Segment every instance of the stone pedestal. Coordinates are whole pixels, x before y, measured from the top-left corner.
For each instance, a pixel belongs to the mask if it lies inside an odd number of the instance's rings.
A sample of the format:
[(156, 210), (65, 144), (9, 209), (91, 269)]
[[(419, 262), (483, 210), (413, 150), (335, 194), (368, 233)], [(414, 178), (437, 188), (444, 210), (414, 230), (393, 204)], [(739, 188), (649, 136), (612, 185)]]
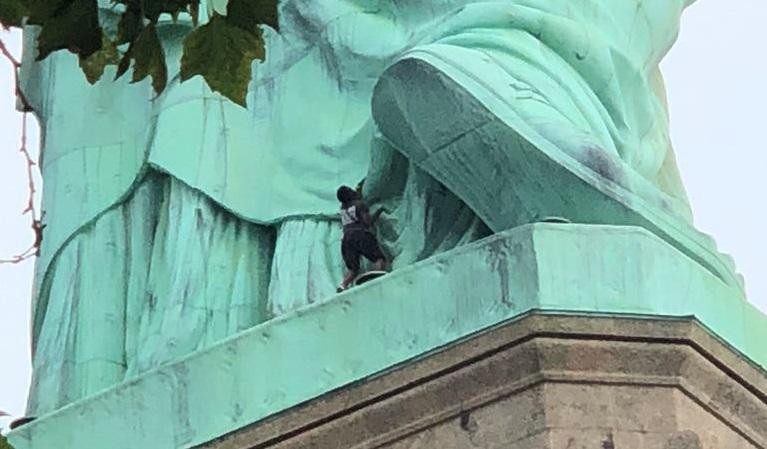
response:
[(11, 432), (9, 439), (16, 449), (169, 449), (199, 447), (218, 449), (282, 447), (344, 448), (390, 447), (394, 448), (709, 449), (767, 448), (767, 319), (716, 274), (641, 227), (537, 224), (510, 230), (407, 267), (310, 307), (270, 321), (63, 408)]
[(542, 315), (534, 314), (506, 324), (376, 378), (335, 392), (200, 447), (207, 449), (294, 448), (414, 448), (553, 449), (747, 449), (767, 447), (767, 376), (703, 329), (694, 319), (651, 319)]

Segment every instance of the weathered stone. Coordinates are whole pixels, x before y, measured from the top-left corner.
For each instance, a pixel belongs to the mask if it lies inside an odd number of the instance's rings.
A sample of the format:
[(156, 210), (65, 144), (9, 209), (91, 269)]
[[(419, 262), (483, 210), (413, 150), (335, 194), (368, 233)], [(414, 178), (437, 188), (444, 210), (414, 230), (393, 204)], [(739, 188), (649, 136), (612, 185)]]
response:
[(700, 439), (696, 433), (691, 431), (676, 432), (667, 442), (666, 449), (703, 449)]
[[(477, 409), (542, 384), (537, 412), (520, 412), (506, 406), (513, 419), (500, 423), (520, 441), (541, 432), (551, 440), (548, 421), (541, 423), (537, 416), (575, 421), (579, 410), (545, 414), (547, 404), (563, 398), (546, 394), (561, 385), (587, 386), (581, 397), (592, 395), (598, 402), (574, 407), (626, 408), (626, 413), (610, 418), (610, 425), (629, 433), (656, 427), (683, 408), (664, 410), (660, 416), (642, 414), (656, 402), (625, 405), (636, 397), (658, 397), (661, 386), (696, 399), (693, 405), (739, 431), (730, 437), (717, 430), (718, 439), (738, 448), (742, 438), (758, 442), (767, 418), (763, 412), (767, 378), (757, 366), (767, 366), (767, 352), (759, 335), (767, 320), (714, 275), (645, 230), (627, 227), (538, 224), (508, 231), (433, 258), (337, 296), (324, 303), (269, 322), (66, 407), (12, 432), (9, 438), (17, 449), (75, 448), (192, 447), (256, 424), (258, 435), (237, 432), (225, 443), (237, 447), (294, 443), (292, 437), (319, 426), (335, 431), (333, 443), (318, 434), (310, 438), (314, 447), (349, 447), (371, 438), (380, 446), (469, 411), (477, 423), (477, 436), (509, 445), (509, 438), (485, 435), (486, 422)], [(537, 313), (591, 316), (596, 311), (616, 319), (573, 319), (533, 316)], [(646, 432), (659, 438), (643, 445), (662, 447), (667, 432), (686, 429), (678, 426)], [(131, 440), (115, 441), (109, 436), (131, 432)], [(616, 318), (622, 316), (654, 316), (654, 321)], [(641, 395), (614, 386), (643, 388)], [(301, 414), (285, 412), (301, 405)], [(707, 432), (696, 430), (706, 444)]]
[(205, 449), (385, 447), (395, 449), (437, 448), (530, 449), (742, 449), (767, 447), (767, 426), (760, 425), (767, 416), (767, 393), (764, 372), (706, 334), (693, 320), (658, 320), (534, 315), (495, 329), (376, 378), (323, 397), (204, 445)]

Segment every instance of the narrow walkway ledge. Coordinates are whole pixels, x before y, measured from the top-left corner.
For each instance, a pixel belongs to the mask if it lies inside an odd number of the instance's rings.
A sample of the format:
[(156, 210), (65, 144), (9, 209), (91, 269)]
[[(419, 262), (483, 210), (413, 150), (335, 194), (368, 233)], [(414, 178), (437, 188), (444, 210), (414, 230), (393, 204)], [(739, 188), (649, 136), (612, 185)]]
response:
[(711, 334), (737, 351), (759, 370), (767, 365), (767, 318), (708, 271), (654, 235), (640, 228), (565, 224), (538, 224), (520, 227), (413, 265), (309, 308), (263, 324), (216, 345), (66, 407), (12, 432), (9, 439), (16, 449), (184, 448), (199, 445), (352, 383), (360, 381), (536, 310), (544, 313), (622, 315), (637, 317), (695, 317)]
[(623, 449), (716, 448), (767, 449), (767, 375), (712, 336), (692, 318), (648, 318), (541, 313), (532, 312), (381, 374), (334, 391), (233, 432), (194, 449), (324, 449), (351, 448), (404, 449), (461, 448), (508, 449), (618, 448)]

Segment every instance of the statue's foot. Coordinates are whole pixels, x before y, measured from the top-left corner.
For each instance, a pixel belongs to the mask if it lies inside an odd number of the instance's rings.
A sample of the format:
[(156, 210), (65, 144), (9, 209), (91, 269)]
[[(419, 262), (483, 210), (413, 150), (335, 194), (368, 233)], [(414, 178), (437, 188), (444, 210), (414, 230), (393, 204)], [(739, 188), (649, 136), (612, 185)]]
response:
[(742, 283), (729, 259), (716, 252), (713, 242), (673, 214), (667, 198), (646, 180), (640, 178), (616, 157), (598, 147), (580, 146), (577, 153), (542, 134), (540, 123), (532, 123), (515, 109), (520, 107), (512, 91), (504, 92), (503, 88), (517, 81), (487, 59), (466, 60), (466, 52), (456, 55), (443, 45), (424, 51), (416, 51), (387, 70), (379, 81), (373, 100), (373, 116), (382, 134), (395, 148), (458, 196), (495, 232), (554, 216), (581, 223), (641, 226), (653, 232), (698, 262), (729, 285), (741, 289)]

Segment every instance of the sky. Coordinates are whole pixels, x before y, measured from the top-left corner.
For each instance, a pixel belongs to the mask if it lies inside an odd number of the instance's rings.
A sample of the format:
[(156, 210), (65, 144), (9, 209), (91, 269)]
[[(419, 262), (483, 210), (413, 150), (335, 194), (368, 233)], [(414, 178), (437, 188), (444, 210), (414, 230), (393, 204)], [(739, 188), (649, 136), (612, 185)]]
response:
[[(666, 79), (671, 112), (672, 136), (680, 168), (695, 214), (695, 226), (715, 237), (721, 251), (732, 255), (745, 279), (749, 299), (767, 313), (767, 281), (760, 256), (767, 253), (767, 237), (763, 231), (767, 217), (763, 195), (767, 190), (767, 147), (762, 132), (767, 126), (767, 62), (763, 47), (767, 39), (767, 2), (752, 0), (701, 0), (689, 9), (684, 19), (680, 39), (662, 65)], [(16, 416), (22, 416), (29, 379), (29, 323), (33, 260), (17, 265), (0, 265), (0, 409)], [(0, 259), (8, 258), (26, 249), (33, 240), (29, 217), (20, 215), (26, 205), (27, 187), (24, 159), (18, 151), (20, 144), (21, 114), (15, 113), (11, 67), (4, 59), (0, 59)], [(17, 56), (20, 52), (20, 35), (0, 30), (0, 37)], [(38, 147), (37, 129), (32, 118), (29, 131), (29, 147), (36, 151)], [(8, 421), (0, 419), (0, 429)]]

